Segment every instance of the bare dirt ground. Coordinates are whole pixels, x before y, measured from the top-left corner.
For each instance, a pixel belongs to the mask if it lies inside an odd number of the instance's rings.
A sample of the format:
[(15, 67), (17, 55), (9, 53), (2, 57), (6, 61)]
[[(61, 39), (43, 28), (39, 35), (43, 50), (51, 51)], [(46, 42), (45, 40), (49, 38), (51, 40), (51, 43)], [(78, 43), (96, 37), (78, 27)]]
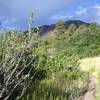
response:
[(81, 97), (80, 100), (100, 100), (100, 98), (98, 99), (95, 98), (99, 96), (100, 96), (100, 73), (99, 75), (100, 71), (100, 57), (89, 57), (91, 58), (86, 58), (79, 61), (80, 62), (81, 70), (86, 71), (91, 71), (92, 73), (91, 77), (89, 82), (91, 83), (88, 83), (88, 91), (84, 94), (85, 95)]
[(95, 76), (92, 76), (89, 80), (88, 84), (87, 82), (87, 86), (86, 89), (87, 87), (87, 92), (78, 99), (80, 100), (96, 100), (96, 88), (97, 84), (96, 86), (96, 80)]

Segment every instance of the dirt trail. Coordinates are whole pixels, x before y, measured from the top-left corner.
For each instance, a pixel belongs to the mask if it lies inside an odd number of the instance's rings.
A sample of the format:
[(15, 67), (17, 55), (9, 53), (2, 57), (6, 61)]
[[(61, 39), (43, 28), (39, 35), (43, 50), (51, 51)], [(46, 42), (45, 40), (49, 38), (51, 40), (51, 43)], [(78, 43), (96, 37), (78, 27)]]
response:
[(95, 76), (92, 76), (89, 80), (88, 84), (87, 82), (87, 86), (86, 89), (87, 87), (87, 92), (82, 95), (79, 99), (80, 100), (96, 100), (96, 89), (97, 83), (96, 85), (96, 80)]
[(97, 97), (98, 95), (100, 99), (100, 83), (99, 85), (100, 80), (99, 82), (100, 78), (99, 74), (100, 72), (100, 56), (98, 57), (93, 57), (87, 58), (80, 60), (80, 65), (82, 70), (85, 71), (91, 71), (92, 69), (93, 73), (92, 75), (93, 75), (90, 79), (89, 83), (88, 84), (88, 91), (82, 96), (80, 97), (82, 98), (78, 100), (96, 100), (95, 94)]

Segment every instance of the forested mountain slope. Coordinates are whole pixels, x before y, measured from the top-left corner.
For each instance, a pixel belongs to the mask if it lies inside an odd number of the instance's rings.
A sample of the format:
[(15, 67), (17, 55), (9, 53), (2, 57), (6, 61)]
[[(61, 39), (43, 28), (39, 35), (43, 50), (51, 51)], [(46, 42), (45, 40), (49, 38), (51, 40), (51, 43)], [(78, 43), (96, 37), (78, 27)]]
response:
[(83, 24), (78, 27), (74, 24), (72, 24), (68, 27), (66, 29), (66, 25), (63, 21), (59, 21), (55, 26), (55, 29), (49, 33), (43, 36), (41, 36), (33, 31), (29, 35), (27, 32), (27, 35), (22, 32), (19, 33), (15, 30), (9, 34), (5, 34), (0, 36), (0, 65), (1, 63), (0, 70), (2, 73), (1, 72), (0, 76), (3, 80), (0, 80), (0, 99), (5, 100), (14, 100), (18, 99), (23, 100), (64, 100), (76, 100), (87, 90), (86, 85), (87, 81), (92, 74), (92, 70), (90, 73), (90, 71), (84, 72), (86, 71), (81, 70), (79, 61), (84, 58), (88, 57), (92, 57), (99, 56), (100, 54), (100, 26), (95, 23), (93, 23), (89, 25), (85, 25)]

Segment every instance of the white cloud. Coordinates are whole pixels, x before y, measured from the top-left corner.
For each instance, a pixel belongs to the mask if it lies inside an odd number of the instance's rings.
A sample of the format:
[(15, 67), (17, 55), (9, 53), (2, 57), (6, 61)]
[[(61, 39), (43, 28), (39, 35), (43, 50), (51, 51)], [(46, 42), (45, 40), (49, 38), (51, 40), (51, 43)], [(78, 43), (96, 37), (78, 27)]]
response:
[(64, 20), (70, 19), (74, 16), (66, 14), (64, 15), (59, 14), (57, 15), (53, 15), (50, 19), (51, 21)]
[(83, 8), (84, 7), (79, 7), (77, 11), (75, 11), (75, 17), (79, 19), (91, 22), (96, 21), (98, 23), (100, 23), (100, 4), (96, 4), (94, 5), (89, 7)]
[(55, 20), (53, 21), (60, 20), (65, 20), (67, 18), (66, 15), (55, 15), (51, 17), (50, 20)]
[(74, 13), (77, 15), (82, 15), (88, 13), (90, 11), (91, 12), (92, 10), (94, 14), (97, 13), (95, 14), (100, 13), (100, 5), (98, 4), (94, 4), (96, 5), (85, 8), (81, 7), (78, 7), (78, 10)]
[(67, 18), (72, 18), (73, 16), (72, 15), (68, 15)]
[(95, 8), (100, 9), (100, 5), (99, 4), (95, 4), (94, 7)]
[(2, 21), (2, 22), (0, 26), (0, 32), (4, 30), (5, 29), (9, 30), (8, 31), (13, 29), (14, 27), (14, 23), (16, 22), (16, 18), (14, 18), (10, 20), (6, 20)]
[[(36, 20), (38, 20), (34, 22), (37, 26), (37, 22), (39, 25), (44, 24), (50, 24), (48, 20), (50, 17), (51, 16), (55, 14), (61, 10), (62, 9), (63, 11), (63, 8), (73, 4), (73, 3), (77, 1), (78, 0), (0, 0), (0, 16), (3, 16), (4, 20), (9, 20), (14, 18), (15, 16), (16, 18), (15, 24), (20, 28), (24, 27), (25, 28), (27, 27), (27, 23), (26, 22), (30, 13), (31, 12), (35, 10), (35, 9), (37, 10), (36, 13)], [(65, 17), (63, 16), (59, 16), (59, 19), (65, 19)]]
[(77, 15), (81, 15), (87, 12), (87, 9), (85, 8), (79, 7), (79, 10), (75, 12)]
[(94, 7), (96, 10), (96, 14), (99, 18), (100, 16), (100, 5), (96, 4)]

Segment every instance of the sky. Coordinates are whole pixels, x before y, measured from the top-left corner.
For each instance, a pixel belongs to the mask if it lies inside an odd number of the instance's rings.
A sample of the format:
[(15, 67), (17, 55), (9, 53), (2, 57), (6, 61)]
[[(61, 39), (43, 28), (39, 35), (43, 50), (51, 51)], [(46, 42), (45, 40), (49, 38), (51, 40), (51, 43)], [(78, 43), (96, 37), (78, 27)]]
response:
[(11, 30), (14, 28), (21, 30), (26, 30), (28, 27), (28, 20), (31, 13), (32, 12), (36, 13), (35, 14), (35, 17), (33, 22), (33, 26), (38, 26), (51, 24), (57, 22), (59, 20), (80, 20), (91, 23), (92, 22), (98, 22), (96, 23), (100, 24), (100, 0), (0, 0), (0, 30), (4, 29)]

